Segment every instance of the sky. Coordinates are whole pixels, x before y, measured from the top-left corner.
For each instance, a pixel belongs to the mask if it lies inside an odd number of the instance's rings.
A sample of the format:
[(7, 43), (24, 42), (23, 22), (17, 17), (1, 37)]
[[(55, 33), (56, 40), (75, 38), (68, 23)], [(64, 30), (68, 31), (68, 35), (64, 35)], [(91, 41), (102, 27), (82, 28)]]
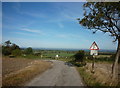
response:
[(20, 47), (24, 47), (43, 48), (57, 48), (84, 49), (89, 49), (93, 42), (95, 41), (98, 45), (100, 49), (106, 49), (115, 50), (117, 46), (117, 43), (113, 43), (113, 38), (108, 35), (110, 34), (105, 34), (101, 32), (97, 32), (96, 34), (92, 34), (92, 31), (80, 25), (76, 19), (79, 18), (81, 18), (80, 19), (84, 17), (83, 14), (84, 13), (83, 8), (83, 4), (86, 2), (2, 2), (2, 42), (0, 42), (1, 43), (5, 42), (5, 41), (9, 40), (14, 43), (20, 46)]

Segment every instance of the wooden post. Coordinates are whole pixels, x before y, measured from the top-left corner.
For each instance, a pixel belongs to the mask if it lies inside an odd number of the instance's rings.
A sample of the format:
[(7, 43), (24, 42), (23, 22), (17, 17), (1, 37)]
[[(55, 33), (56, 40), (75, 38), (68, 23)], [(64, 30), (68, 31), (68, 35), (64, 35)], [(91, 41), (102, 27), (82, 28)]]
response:
[(92, 66), (92, 71), (90, 72), (94, 73), (95, 71), (94, 66), (95, 62), (94, 53), (93, 55)]
[(98, 54), (99, 47), (98, 46), (94, 41), (90, 48), (91, 52), (90, 50), (90, 55), (92, 55), (92, 71), (90, 72), (94, 73), (95, 71), (95, 55), (99, 55)]

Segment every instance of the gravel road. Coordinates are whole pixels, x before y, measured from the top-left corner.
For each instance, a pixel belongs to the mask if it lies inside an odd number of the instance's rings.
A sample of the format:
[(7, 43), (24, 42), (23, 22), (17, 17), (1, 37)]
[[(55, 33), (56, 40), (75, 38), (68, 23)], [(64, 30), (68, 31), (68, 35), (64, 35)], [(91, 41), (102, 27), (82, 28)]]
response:
[(79, 74), (75, 68), (76, 67), (66, 65), (65, 62), (61, 61), (54, 60), (50, 60), (53, 62), (53, 67), (50, 69), (46, 71), (40, 75), (39, 75), (32, 80), (28, 83), (24, 86), (84, 86), (84, 85), (81, 78)]

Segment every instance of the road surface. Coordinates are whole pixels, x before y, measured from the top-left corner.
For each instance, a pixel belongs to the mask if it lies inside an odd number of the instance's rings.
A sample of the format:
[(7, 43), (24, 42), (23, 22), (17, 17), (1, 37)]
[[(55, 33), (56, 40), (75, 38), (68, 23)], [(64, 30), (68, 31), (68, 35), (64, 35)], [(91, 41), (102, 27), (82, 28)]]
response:
[(75, 68), (75, 67), (64, 64), (66, 63), (62, 61), (52, 60), (51, 60), (53, 63), (53, 67), (50, 69), (46, 71), (40, 75), (35, 78), (25, 85), (26, 86), (84, 86), (84, 85), (80, 76), (79, 75), (79, 74)]

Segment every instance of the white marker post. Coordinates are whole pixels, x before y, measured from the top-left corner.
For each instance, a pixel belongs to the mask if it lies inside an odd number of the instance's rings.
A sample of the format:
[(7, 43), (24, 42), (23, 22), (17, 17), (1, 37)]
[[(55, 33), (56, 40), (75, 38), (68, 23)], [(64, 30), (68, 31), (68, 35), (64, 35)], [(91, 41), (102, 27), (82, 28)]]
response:
[(90, 48), (90, 55), (94, 56), (93, 57), (92, 68), (92, 73), (94, 73), (95, 72), (94, 67), (95, 60), (95, 56), (99, 54), (98, 53), (99, 47), (98, 46), (94, 41)]
[(56, 54), (55, 59), (58, 59), (59, 56), (57, 55)]

